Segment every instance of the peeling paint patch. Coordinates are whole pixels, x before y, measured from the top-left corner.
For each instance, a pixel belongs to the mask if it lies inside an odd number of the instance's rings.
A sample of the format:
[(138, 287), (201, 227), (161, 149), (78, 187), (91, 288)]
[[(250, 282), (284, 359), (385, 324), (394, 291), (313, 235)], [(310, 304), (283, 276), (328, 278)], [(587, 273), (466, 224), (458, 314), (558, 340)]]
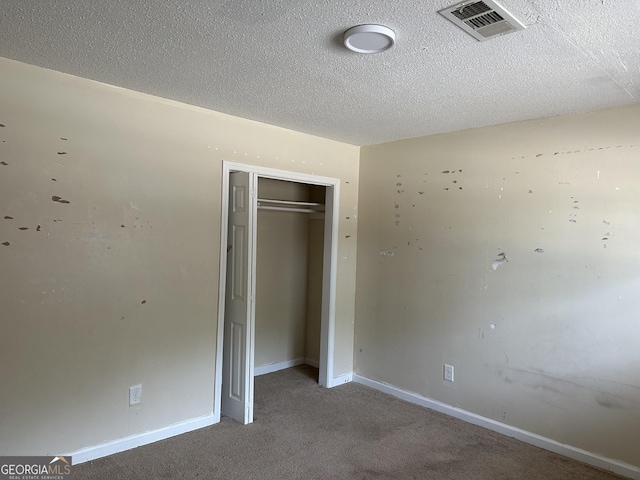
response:
[(62, 199), (62, 197), (54, 195), (54, 196), (51, 197), (52, 201), (59, 203), (66, 204), (67, 204), (71, 203), (67, 200)]
[(492, 267), (494, 271), (499, 267), (505, 263), (509, 261), (504, 252), (502, 252), (498, 254), (497, 259), (492, 262)]

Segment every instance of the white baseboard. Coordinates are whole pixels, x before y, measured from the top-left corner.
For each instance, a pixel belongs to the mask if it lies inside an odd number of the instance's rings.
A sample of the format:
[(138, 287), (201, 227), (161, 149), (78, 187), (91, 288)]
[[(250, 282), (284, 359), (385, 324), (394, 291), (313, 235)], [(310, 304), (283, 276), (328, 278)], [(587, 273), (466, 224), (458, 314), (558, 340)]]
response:
[(270, 373), (300, 365), (304, 364), (309, 365), (316, 368), (319, 368), (319, 361), (306, 357), (300, 357), (295, 359), (287, 361), (271, 364), (264, 365), (254, 368), (254, 376), (258, 376)]
[(166, 427), (151, 431), (122, 438), (102, 444), (84, 448), (76, 451), (63, 454), (65, 456), (71, 456), (74, 465), (128, 450), (191, 431), (206, 427), (216, 423), (214, 415), (211, 414), (206, 416), (188, 420)]
[(312, 359), (308, 357), (305, 357), (304, 360), (304, 364), (311, 366), (315, 368), (319, 368), (319, 361), (317, 360)]
[(254, 376), (258, 376), (270, 373), (300, 365), (305, 363), (305, 357), (300, 357), (295, 359), (282, 362), (264, 365), (254, 368)]
[(635, 480), (640, 480), (640, 467), (596, 454), (573, 446), (562, 444), (552, 439), (496, 421), (450, 405), (396, 387), (392, 385), (374, 380), (354, 374), (352, 380), (359, 383), (409, 402), (437, 411), (516, 439), (524, 442), (567, 457)]

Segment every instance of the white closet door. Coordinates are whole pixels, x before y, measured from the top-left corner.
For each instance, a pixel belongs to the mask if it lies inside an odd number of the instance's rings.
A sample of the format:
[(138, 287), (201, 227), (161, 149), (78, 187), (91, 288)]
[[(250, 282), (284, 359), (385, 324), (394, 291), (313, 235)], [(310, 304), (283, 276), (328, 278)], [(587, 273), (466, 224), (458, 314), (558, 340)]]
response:
[(229, 193), (229, 215), (224, 337), (222, 391), (222, 413), (244, 424), (251, 423), (253, 419), (253, 348), (254, 288), (254, 269), (255, 247), (254, 222), (256, 209), (255, 194), (255, 175), (243, 172), (232, 172), (230, 176)]

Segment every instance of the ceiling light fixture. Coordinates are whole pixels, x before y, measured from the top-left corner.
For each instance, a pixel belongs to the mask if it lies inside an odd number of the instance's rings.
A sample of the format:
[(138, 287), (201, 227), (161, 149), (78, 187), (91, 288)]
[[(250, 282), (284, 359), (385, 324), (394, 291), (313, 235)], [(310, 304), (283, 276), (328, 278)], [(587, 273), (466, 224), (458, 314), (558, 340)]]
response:
[(352, 27), (345, 31), (344, 36), (344, 45), (349, 49), (358, 53), (370, 54), (383, 52), (391, 48), (395, 43), (395, 33), (389, 28), (380, 25), (366, 24)]

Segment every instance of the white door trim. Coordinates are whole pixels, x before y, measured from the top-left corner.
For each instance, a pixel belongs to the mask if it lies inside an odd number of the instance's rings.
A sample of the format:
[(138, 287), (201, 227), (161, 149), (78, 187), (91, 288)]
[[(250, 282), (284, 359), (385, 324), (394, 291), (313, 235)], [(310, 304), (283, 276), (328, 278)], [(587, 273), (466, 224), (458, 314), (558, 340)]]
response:
[[(221, 193), (220, 256), (218, 315), (214, 393), (214, 421), (219, 423), (221, 415), (221, 397), (226, 283), (228, 214), (229, 202), (229, 174), (233, 171), (240, 171), (255, 174), (259, 177), (323, 186), (327, 187), (325, 215), (322, 308), (320, 350), (319, 385), (329, 388), (345, 382), (342, 378), (337, 381), (333, 377), (333, 372), (337, 270), (340, 179), (299, 173), (259, 166), (223, 161)], [(246, 370), (253, 377), (253, 367)], [(255, 254), (251, 268), (255, 269)], [(255, 326), (251, 325), (252, 339)], [(254, 349), (254, 342), (251, 341), (250, 349)]]

